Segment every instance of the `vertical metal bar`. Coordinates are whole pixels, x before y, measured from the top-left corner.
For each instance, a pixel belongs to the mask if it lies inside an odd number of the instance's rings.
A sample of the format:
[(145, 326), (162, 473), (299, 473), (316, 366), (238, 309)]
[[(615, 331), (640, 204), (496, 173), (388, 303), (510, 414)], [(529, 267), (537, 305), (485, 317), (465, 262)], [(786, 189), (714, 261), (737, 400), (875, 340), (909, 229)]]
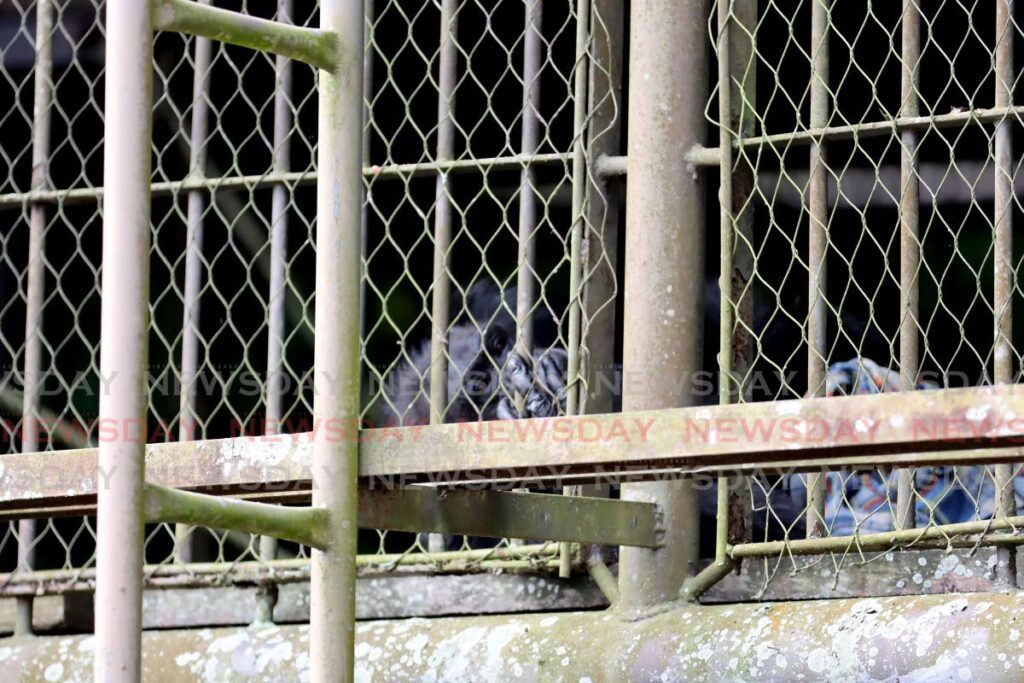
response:
[[(366, 130), (371, 118), (369, 103), (372, 96), (373, 79), (372, 81), (373, 67), (372, 27), (375, 17), (374, 0), (364, 0), (365, 9), (363, 71), (364, 82), (363, 105), (364, 131), (362, 142), (362, 157), (364, 166), (368, 166), (370, 162), (370, 148), (371, 136)], [(361, 248), (363, 252), (361, 258), (360, 311), (359, 321), (360, 339), (364, 338), (366, 319), (365, 312), (366, 298), (365, 294), (366, 286), (366, 273), (365, 252), (368, 241), (369, 217), (368, 205), (370, 192), (368, 186), (364, 181), (363, 192), (361, 228)]]
[[(265, 434), (272, 435), (280, 433), (284, 414), (283, 403), (285, 341), (287, 337), (285, 307), (287, 296), (287, 247), (289, 188), (281, 183), (273, 187), (270, 232), (270, 277), (269, 281), (266, 407)], [(275, 62), (275, 80), (273, 146), (273, 172), (287, 172), (290, 167), (290, 134), (293, 124), (291, 105), (292, 79), (291, 60), (277, 55)], [(260, 594), (258, 621), (272, 622), (273, 604), (277, 599), (268, 585)], [(269, 536), (261, 536), (259, 543), (260, 560), (271, 561), (276, 557), (277, 539)], [(278, 0), (277, 21), (289, 24), (293, 22), (293, 0)]]
[[(22, 452), (28, 453), (40, 451), (40, 430), (44, 427), (39, 420), (40, 396), (43, 381), (42, 369), (43, 306), (45, 290), (44, 251), (47, 214), (45, 204), (33, 203), (30, 208), (25, 334), (25, 348), (23, 377)], [(37, 191), (49, 189), (49, 166), (53, 88), (52, 38), (54, 29), (54, 8), (52, 0), (37, 0), (36, 11), (33, 125), (32, 156), (32, 190)], [(18, 522), (18, 570), (31, 571), (34, 564), (34, 547), (37, 535), (37, 520), (24, 518)], [(32, 597), (19, 597), (16, 604), (15, 635), (26, 635), (32, 632)]]
[[(533, 311), (535, 303), (535, 244), (534, 235), (537, 224), (537, 206), (535, 171), (532, 165), (526, 164), (520, 172), (519, 197), (517, 279), (516, 321), (517, 325), (516, 351), (529, 362), (532, 358), (533, 344)], [(539, 115), (541, 89), (540, 82), (542, 27), (542, 4), (540, 0), (524, 0), (525, 16), (524, 24), (523, 83), (522, 108), (521, 151), (523, 155), (535, 154), (539, 147), (541, 129)]]
[(576, 57), (574, 80), (574, 101), (572, 211), (572, 225), (570, 239), (570, 294), (567, 377), (569, 384), (567, 399), (567, 414), (577, 414), (581, 389), (580, 364), (581, 316), (582, 293), (581, 281), (582, 237), (585, 224), (585, 202), (587, 194), (586, 123), (587, 115), (587, 101), (586, 94), (588, 74), (589, 0), (578, 0), (577, 7)]
[(141, 668), (144, 444), (147, 407), (146, 369), (148, 348), (149, 251), (151, 238), (150, 203), (153, 71), (153, 30), (151, 4), (134, 0), (108, 0), (106, 8), (106, 61), (104, 183), (101, 336), (100, 373), (111, 381), (100, 397), (100, 424), (109, 433), (99, 442), (99, 470), (105, 485), (98, 490), (97, 579), (95, 606), (95, 681), (140, 680)]
[[(704, 116), (708, 70), (705, 24), (707, 0), (633, 0), (630, 7), (630, 106), (628, 163), (623, 365), (624, 376), (623, 411), (633, 411), (695, 404), (691, 380), (700, 368), (703, 327), (704, 219), (704, 183), (686, 168), (685, 151), (704, 140), (706, 122)], [(621, 548), (619, 577), (622, 609), (639, 611), (676, 598), (686, 576), (692, 574), (698, 558), (699, 514), (697, 490), (681, 481), (623, 485), (621, 498), (659, 503), (664, 516), (665, 546), (658, 550)]]
[(320, 70), (319, 96), (316, 277), (314, 379), (314, 420), (319, 424), (334, 424), (343, 430), (341, 437), (327, 429), (318, 430), (313, 441), (313, 505), (328, 510), (327, 548), (312, 553), (310, 636), (311, 681), (352, 680), (354, 673), (354, 640), (357, 531), (358, 424), (360, 412), (360, 372), (359, 305), (361, 246), (363, 67), (364, 6), (362, 0), (321, 0), (320, 26), (338, 35), (339, 65), (335, 73)]
[[(824, 396), (827, 368), (826, 266), (828, 237), (827, 171), (824, 141), (815, 141), (810, 148), (808, 209), (809, 215), (808, 263), (808, 396)], [(828, 82), (829, 60), (829, 15), (832, 0), (812, 0), (811, 39), (812, 71), (810, 90), (810, 128), (826, 126), (829, 117), (830, 95)], [(824, 532), (825, 473), (808, 474), (808, 509), (806, 515), (806, 533), (808, 537), (820, 537)]]
[[(754, 203), (751, 199), (756, 183), (755, 162), (743, 147), (734, 156), (732, 168), (732, 219), (733, 251), (730, 276), (733, 323), (731, 338), (731, 356), (732, 390), (730, 400), (744, 402), (753, 400), (751, 371), (756, 343), (753, 338), (754, 322), (754, 291), (750, 284), (754, 273)], [(756, 135), (757, 67), (755, 44), (759, 9), (757, 0), (733, 3), (729, 35), (729, 55), (731, 82), (730, 126), (741, 138)], [(752, 498), (741, 489), (730, 494), (730, 498), (738, 498), (738, 505), (730, 505), (729, 509), (742, 516), (743, 523), (734, 526), (743, 530), (743, 534), (729, 539), (733, 543), (753, 540)]]
[[(901, 318), (900, 331), (900, 384), (903, 391), (915, 391), (920, 366), (919, 353), (919, 283), (917, 278), (920, 266), (919, 218), (920, 214), (918, 166), (918, 150), (919, 132), (905, 129), (901, 136), (900, 255)], [(919, 76), (921, 15), (916, 0), (903, 0), (901, 51), (902, 72), (901, 87), (901, 117), (916, 117), (919, 113), (918, 82)], [(897, 505), (894, 527), (898, 530), (912, 528), (916, 521), (912, 469), (898, 469), (897, 474)]]
[[(588, 112), (587, 88), (589, 76), (590, 0), (578, 0), (576, 7), (576, 39), (574, 85), (573, 170), (572, 181), (572, 224), (570, 238), (570, 285), (567, 376), (568, 384), (566, 412), (570, 415), (579, 414), (582, 393), (585, 391), (581, 371), (581, 332), (583, 297), (582, 285), (583, 232), (586, 228), (586, 200), (588, 193), (588, 171), (586, 151), (587, 116)], [(559, 547), (559, 574), (563, 579), (571, 576), (571, 543), (561, 543)], [(577, 495), (581, 490), (577, 487), (563, 487), (563, 495)], [(539, 22), (535, 29), (539, 35)]]
[[(731, 0), (717, 0), (718, 33), (717, 40), (718, 68), (718, 82), (720, 173), (719, 203), (720, 213), (720, 264), (719, 285), (720, 289), (719, 370), (719, 403), (724, 404), (732, 402), (733, 324), (733, 297), (732, 278), (734, 249), (733, 202), (732, 91), (730, 42)], [(730, 478), (722, 475), (717, 482), (716, 536), (716, 564), (724, 567), (729, 561), (727, 554), (729, 522), (729, 504)]]
[[(448, 258), (451, 241), (452, 207), (448, 184), (450, 179), (447, 173), (442, 172), (436, 177), (435, 201), (433, 283), (431, 320), (432, 324), (430, 387), (430, 424), (444, 423), (448, 399), (447, 392), (448, 379), (447, 337), (450, 320), (450, 279)], [(453, 159), (455, 130), (454, 122), (455, 112), (454, 90), (456, 79), (457, 51), (457, 0), (441, 0), (438, 91), (438, 127), (436, 157), (439, 162)], [(440, 534), (429, 534), (428, 548), (432, 553), (445, 550), (444, 536)]]
[[(588, 232), (582, 270), (584, 275), (582, 339), (585, 340), (581, 349), (581, 375), (586, 378), (586, 394), (579, 393), (579, 411), (595, 414), (612, 413), (614, 392), (611, 388), (616, 336), (616, 313), (615, 306), (620, 200), (620, 179), (601, 179), (591, 170), (586, 177), (594, 188), (585, 204), (585, 228)], [(592, 7), (588, 94), (586, 149), (585, 158), (591, 169), (601, 157), (620, 154), (623, 56), (625, 16), (625, 8), (621, 0), (592, 0)]]
[[(998, 384), (1013, 382), (1012, 308), (1015, 275), (1013, 265), (1013, 241), (1012, 237), (1014, 194), (1013, 176), (1012, 119), (1005, 118), (996, 124), (994, 146), (995, 161), (994, 214), (994, 301), (995, 323), (994, 346), (994, 381)], [(1014, 67), (1013, 0), (997, 0), (996, 5), (995, 107), (1010, 107), (1013, 101)], [(1012, 464), (995, 465), (996, 517), (1014, 516), (1016, 509)], [(1010, 549), (1000, 549), (997, 574), (1005, 581), (1012, 584), (1016, 577), (1015, 556)]]
[[(202, 433), (196, 434), (199, 424), (195, 403), (200, 351), (199, 337), (200, 311), (199, 295), (204, 271), (202, 253), (206, 201), (204, 190), (190, 190), (187, 195), (186, 237), (181, 364), (181, 385), (178, 438), (180, 442), (202, 437)], [(196, 37), (194, 47), (194, 68), (190, 143), (189, 176), (194, 179), (206, 178), (206, 165), (209, 109), (208, 96), (212, 43), (208, 38)], [(194, 561), (194, 526), (178, 523), (175, 527), (175, 560), (181, 564)], [(211, 0), (199, 0), (201, 4), (210, 4)]]

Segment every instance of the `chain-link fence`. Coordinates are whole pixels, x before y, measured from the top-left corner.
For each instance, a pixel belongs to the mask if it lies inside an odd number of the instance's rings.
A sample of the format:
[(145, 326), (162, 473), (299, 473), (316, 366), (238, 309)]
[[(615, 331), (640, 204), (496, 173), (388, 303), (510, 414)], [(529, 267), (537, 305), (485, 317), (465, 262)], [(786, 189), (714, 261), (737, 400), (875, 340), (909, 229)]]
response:
[[(604, 252), (604, 189), (590, 178), (589, 147), (617, 134), (618, 104), (601, 59), (587, 59), (602, 18), (577, 20), (581, 2), (367, 2), (363, 348), (365, 425), (380, 427), (579, 412), (588, 399), (582, 374), (591, 355), (585, 342), (594, 319), (614, 316), (615, 259)], [(310, 431), (312, 418), (313, 323), (317, 98), (315, 69), (285, 59), (176, 34), (157, 34), (155, 60), (149, 443)], [(96, 443), (99, 391), (99, 290), (102, 181), (103, 3), (84, 0), (26, 1), (0, 7), (1, 87), (11, 104), (0, 117), (0, 215), (3, 245), (0, 327), (4, 356), (4, 436), (9, 452), (87, 447)], [(147, 576), (152, 584), (176, 575), (178, 563), (199, 583), (249, 578), (272, 566), (278, 579), (307, 576), (306, 548), (236, 533), (163, 524), (147, 528)], [(534, 569), (557, 566), (558, 545), (364, 531), (360, 539), (365, 571), (387, 571), (408, 563), (432, 567)], [(51, 591), (92, 579), (96, 538), (93, 517), (8, 523), (0, 557), (10, 590), (38, 579)], [(278, 3), (216, 2), (218, 6), (306, 26), (317, 25), (316, 2), (282, 0)]]
[[(722, 163), (730, 170), (723, 263), (730, 281), (722, 349), (734, 401), (747, 402), (897, 391), (949, 389), (1017, 381), (1019, 322), (1011, 313), (1020, 303), (1020, 249), (1012, 246), (1012, 225), (1021, 208), (1017, 196), (1019, 162), (1011, 143), (1021, 112), (1013, 105), (1019, 67), (1012, 49), (1022, 30), (1012, 2), (855, 3), (812, 0), (805, 2), (717, 3), (708, 26), (722, 69), (706, 113), (732, 154)], [(755, 517), (754, 532), (733, 542), (754, 542), (749, 556), (766, 556), (764, 578), (823, 565), (821, 557), (806, 562), (797, 555), (823, 553), (832, 572), (887, 556), (893, 549), (1014, 544), (1024, 482), (1011, 465), (895, 469), (882, 467), (753, 477), (740, 489)], [(996, 518), (1010, 518), (1004, 527), (991, 526)]]
[[(1012, 153), (1015, 19), (1003, 3), (859, 3), (722, 1), (708, 18), (709, 50), (729, 50), (707, 108), (710, 133), (721, 132), (727, 228), (707, 253), (721, 252), (727, 288), (707, 287), (711, 322), (720, 303), (725, 334), (708, 325), (704, 367), (722, 366), (722, 400), (744, 403), (883, 391), (953, 388), (1014, 381), (1020, 359), (1012, 344), (1019, 258), (1010, 241), (1018, 163)], [(616, 329), (618, 218), (612, 185), (597, 177), (601, 155), (619, 155), (621, 77), (622, 3), (565, 0), (508, 2), (378, 0), (367, 5), (362, 348), (365, 426), (377, 428), (616, 410), (607, 382), (619, 354)], [(202, 39), (160, 33), (156, 43), (149, 442), (304, 432), (311, 429), (315, 231), (316, 71), (310, 67)], [(98, 367), (103, 58), (102, 1), (28, 0), (0, 5), (0, 90), (9, 104), (0, 115), (0, 352), (4, 354), (3, 437), (11, 454), (94, 445), (102, 379)], [(768, 557), (765, 576), (806, 566), (796, 555), (826, 554), (836, 570), (895, 548), (1011, 543), (1015, 524), (994, 532), (983, 524), (1018, 513), (1010, 494), (1024, 486), (1008, 465), (896, 470), (881, 468), (750, 477), (739, 488), (750, 523), (731, 542), (741, 557)], [(180, 579), (182, 563), (197, 582), (306, 576), (306, 548), (245, 535), (163, 524), (149, 527), (145, 553), (150, 583)], [(387, 571), (412, 563), (438, 569), (555, 569), (565, 549), (545, 544), (366, 530), (360, 538), (364, 571)], [(47, 591), (92, 579), (95, 524), (89, 517), (8, 523), (0, 549), (8, 591), (46, 579)], [(229, 8), (314, 27), (315, 2), (222, 3)]]

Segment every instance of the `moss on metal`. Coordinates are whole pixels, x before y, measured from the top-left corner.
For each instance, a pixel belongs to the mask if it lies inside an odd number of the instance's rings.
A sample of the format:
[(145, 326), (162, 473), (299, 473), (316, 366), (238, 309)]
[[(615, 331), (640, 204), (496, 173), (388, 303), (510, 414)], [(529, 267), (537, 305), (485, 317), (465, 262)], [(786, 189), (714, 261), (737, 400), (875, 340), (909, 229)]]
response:
[(335, 71), (338, 59), (337, 38), (334, 33), (315, 29), (284, 24), (200, 4), (191, 0), (155, 0), (154, 24), (158, 30), (173, 31), (205, 37), (221, 42), (250, 48), (295, 59), (328, 71)]
[(322, 508), (295, 508), (240, 500), (178, 490), (147, 483), (145, 487), (145, 512), (147, 522), (174, 522), (271, 536), (320, 549), (324, 548), (328, 513)]

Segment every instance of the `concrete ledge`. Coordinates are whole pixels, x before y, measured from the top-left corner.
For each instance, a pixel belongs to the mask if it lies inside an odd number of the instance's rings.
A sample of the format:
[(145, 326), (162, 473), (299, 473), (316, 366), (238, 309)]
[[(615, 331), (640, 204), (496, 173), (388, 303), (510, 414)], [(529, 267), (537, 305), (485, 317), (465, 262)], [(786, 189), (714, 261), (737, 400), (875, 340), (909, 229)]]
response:
[[(680, 607), (640, 622), (624, 622), (611, 612), (536, 614), (507, 617), (471, 617), (365, 622), (357, 626), (357, 680), (670, 680), (780, 681), (937, 680), (1016, 681), (1024, 664), (1021, 629), (1024, 595), (989, 593), (955, 596), (924, 596), (779, 603)], [(308, 680), (308, 625), (147, 632), (144, 636), (144, 675), (147, 680), (174, 681), (212, 680), (221, 681)], [(92, 636), (20, 638), (0, 641), (0, 664), (7, 680), (91, 681), (93, 645)]]

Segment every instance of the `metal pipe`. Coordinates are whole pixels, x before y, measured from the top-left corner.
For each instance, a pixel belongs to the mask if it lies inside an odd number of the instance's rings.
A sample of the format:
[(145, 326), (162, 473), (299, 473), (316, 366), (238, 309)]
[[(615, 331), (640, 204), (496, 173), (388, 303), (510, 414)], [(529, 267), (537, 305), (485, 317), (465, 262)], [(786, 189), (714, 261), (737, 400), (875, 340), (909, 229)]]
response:
[[(586, 201), (589, 194), (589, 180), (586, 145), (587, 119), (589, 111), (587, 96), (589, 73), (590, 20), (589, 13), (591, 0), (578, 0), (576, 7), (576, 41), (574, 87), (573, 161), (570, 248), (569, 312), (566, 413), (570, 415), (580, 414), (581, 394), (585, 400), (585, 376), (581, 373), (582, 349), (583, 269), (583, 233), (587, 228)], [(572, 546), (564, 542), (560, 547), (560, 578), (569, 578), (572, 572)], [(562, 495), (578, 495), (582, 492), (577, 486), (564, 486)], [(539, 40), (539, 17), (536, 32)], [(530, 265), (532, 271), (532, 251)]]
[(144, 503), (146, 521), (150, 523), (167, 522), (177, 522), (242, 532), (272, 534), (276, 538), (280, 538), (323, 550), (325, 543), (326, 510), (314, 507), (293, 507), (247, 501), (235, 498), (227, 498), (181, 490), (147, 483), (144, 487), (145, 498)]
[[(732, 286), (734, 249), (733, 238), (733, 199), (732, 182), (733, 164), (732, 95), (730, 29), (732, 0), (717, 0), (718, 106), (718, 118), (720, 158), (719, 203), (720, 251), (719, 286), (720, 290), (719, 331), (719, 404), (733, 403), (732, 377), (733, 350), (733, 290)], [(717, 481), (716, 544), (715, 567), (723, 568), (729, 565), (727, 554), (729, 524), (730, 478), (722, 475)]]
[[(532, 322), (535, 303), (535, 233), (537, 229), (535, 171), (533, 166), (525, 165), (520, 171), (519, 194), (516, 323), (517, 331), (516, 351), (529, 361), (533, 358), (533, 327)], [(540, 143), (541, 129), (539, 114), (541, 87), (542, 4), (540, 0), (524, 0), (525, 15), (524, 20), (521, 123), (521, 155), (536, 155)], [(523, 397), (517, 397), (520, 403)]]
[[(634, 0), (630, 7), (630, 87), (629, 182), (626, 189), (626, 242), (623, 371), (643, 380), (624, 386), (623, 412), (695, 404), (690, 382), (700, 367), (703, 326), (704, 218), (704, 188), (702, 179), (686, 172), (685, 151), (703, 140), (705, 132), (704, 104), (708, 77), (705, 24), (692, 18), (706, 16), (706, 0), (683, 0), (671, 4), (660, 0)], [(664, 515), (665, 547), (659, 550), (621, 548), (619, 585), (622, 609), (640, 612), (676, 598), (685, 578), (695, 571), (698, 556), (699, 514), (697, 490), (682, 482), (623, 485), (621, 498), (659, 503)]]
[[(1011, 122), (1003, 120), (996, 124), (994, 142), (994, 253), (994, 290), (993, 307), (995, 315), (994, 354), (994, 382), (998, 384), (1014, 383), (1014, 362), (1012, 309), (1016, 275), (1013, 262), (1014, 160)], [(1016, 72), (1014, 68), (1014, 35), (1017, 30), (1013, 21), (1013, 0), (996, 0), (995, 103), (997, 108), (1006, 108), (1012, 105)], [(1017, 513), (1016, 499), (1013, 484), (1013, 465), (1000, 463), (994, 467), (994, 481), (996, 492), (996, 517), (1008, 517)], [(1001, 579), (1012, 585), (1016, 583), (1016, 556), (1005, 550), (1000, 552), (999, 573)]]
[(920, 541), (939, 540), (946, 542), (952, 537), (982, 534), (1006, 530), (1017, 532), (1024, 526), (1024, 515), (986, 520), (982, 520), (852, 536), (840, 536), (751, 543), (736, 545), (729, 549), (729, 556), (735, 559), (779, 555), (800, 555), (855, 551), (879, 551), (903, 545), (910, 546)]
[[(902, 391), (915, 391), (920, 367), (919, 350), (920, 337), (918, 324), (919, 308), (919, 274), (921, 258), (919, 231), (920, 207), (920, 190), (918, 172), (918, 148), (919, 136), (917, 130), (906, 130), (901, 133), (900, 251), (900, 349), (899, 353), (900, 387)], [(919, 113), (918, 83), (919, 77), (921, 14), (916, 0), (903, 0), (901, 40), (901, 117), (917, 117)], [(897, 473), (897, 501), (894, 527), (898, 530), (916, 526), (916, 507), (913, 486), (914, 471), (910, 469), (899, 469)]]
[(141, 671), (141, 627), (143, 543), (143, 488), (147, 401), (146, 370), (148, 349), (149, 253), (151, 237), (150, 199), (153, 72), (152, 61), (153, 29), (151, 4), (135, 0), (107, 0), (106, 15), (105, 131), (117, 131), (104, 137), (104, 185), (111, 192), (104, 202), (100, 369), (103, 377), (114, 378), (100, 397), (100, 422), (115, 430), (99, 443), (99, 467), (108, 475), (98, 492), (97, 575), (95, 610), (95, 681), (140, 680)]
[[(286, 186), (278, 185), (273, 188), (270, 233), (270, 273), (267, 320), (267, 373), (265, 393), (266, 420), (265, 432), (268, 436), (279, 434), (283, 417), (283, 390), (286, 379), (284, 368), (286, 332), (288, 206), (289, 194)], [(293, 124), (291, 105), (292, 81), (291, 59), (278, 55), (275, 60), (275, 77), (273, 147), (273, 173), (286, 173), (290, 165), (290, 135)], [(259, 541), (259, 556), (261, 561), (273, 561), (277, 552), (277, 538), (263, 535)], [(293, 0), (279, 0), (276, 20), (282, 23), (292, 24)], [(261, 619), (270, 622), (272, 618), (274, 596), (269, 592), (261, 596)]]
[[(205, 194), (197, 189), (188, 190), (187, 202), (185, 262), (181, 364), (181, 392), (180, 396), (178, 441), (186, 441), (205, 437), (205, 430), (200, 428), (195, 402), (198, 375), (200, 366), (200, 344), (199, 340), (200, 308), (199, 298), (204, 270), (202, 255), (204, 224), (203, 218), (206, 207)], [(205, 179), (209, 107), (208, 96), (212, 43), (208, 38), (197, 37), (194, 46), (194, 69), (189, 158), (189, 178)], [(175, 528), (175, 561), (181, 563), (193, 562), (195, 540), (192, 526), (178, 524)], [(211, 0), (198, 0), (208, 5)]]
[[(430, 419), (430, 424), (444, 424), (448, 401), (448, 355), (447, 345), (450, 320), (450, 293), (449, 252), (451, 243), (452, 211), (448, 174), (439, 173), (435, 182), (433, 282), (431, 308)], [(455, 125), (455, 105), (454, 90), (456, 81), (458, 9), (456, 0), (441, 0), (438, 90), (438, 112), (436, 162), (450, 161), (454, 155)], [(446, 546), (442, 534), (429, 534), (428, 539), (429, 552), (442, 552)]]
[[(816, 141), (811, 144), (809, 166), (808, 217), (808, 248), (807, 393), (809, 397), (824, 396), (827, 367), (827, 310), (826, 306), (828, 230), (828, 178), (824, 142)], [(832, 0), (812, 0), (811, 37), (812, 72), (810, 87), (810, 124), (812, 128), (825, 126), (828, 122), (830, 106), (830, 93), (828, 83), (829, 59), (829, 14)], [(823, 473), (809, 473), (807, 482), (808, 506), (806, 517), (806, 532), (808, 537), (820, 537), (824, 532), (824, 511), (825, 477)]]
[[(24, 352), (21, 451), (25, 453), (40, 451), (40, 430), (54, 428), (40, 421), (40, 395), (43, 381), (42, 368), (43, 311), (45, 291), (44, 253), (47, 212), (45, 205), (33, 202), (30, 209), (25, 326), (25, 348)], [(49, 175), (51, 124), (51, 109), (53, 98), (53, 58), (54, 6), (52, 0), (38, 0), (36, 7), (33, 127), (32, 150), (32, 191), (42, 191), (50, 188)], [(18, 522), (18, 569), (30, 572), (35, 563), (35, 546), (37, 535), (37, 520), (23, 519)], [(17, 601), (14, 635), (32, 634), (32, 597), (26, 596)]]
[(317, 232), (314, 377), (314, 422), (343, 426), (345, 435), (332, 435), (327, 429), (319, 430), (313, 442), (313, 505), (328, 509), (326, 549), (312, 552), (310, 631), (311, 681), (316, 682), (353, 679), (358, 497), (358, 439), (354, 437), (360, 415), (360, 370), (359, 305), (361, 252), (363, 65), (364, 6), (362, 0), (321, 0), (320, 15), (321, 29), (337, 33), (337, 72), (320, 71), (320, 89), (317, 206), (318, 225)]
[(619, 186), (601, 173), (601, 162), (610, 158), (622, 159), (625, 166), (625, 157), (610, 157), (620, 152), (621, 128), (621, 100), (625, 14), (625, 8), (621, 0), (593, 0), (591, 10), (591, 45), (590, 49), (585, 160), (590, 164), (589, 177), (591, 190), (584, 205), (585, 212), (586, 248), (581, 269), (583, 276), (580, 374), (586, 379), (586, 390), (579, 393), (579, 413), (610, 414), (613, 409), (613, 392), (606, 389), (604, 381), (613, 370), (617, 334), (615, 300), (618, 289), (617, 275), (620, 198)]
[(348, 67), (337, 62), (338, 54), (337, 36), (328, 31), (288, 25), (187, 0), (154, 0), (154, 22), (157, 29), (163, 31), (172, 31), (211, 38), (229, 44), (236, 45), (297, 60), (328, 71)]
[[(364, 165), (362, 172), (364, 178), (402, 180), (424, 177), (440, 173), (456, 174), (479, 173), (482, 169), (492, 172), (519, 171), (523, 165), (544, 166), (564, 166), (571, 158), (570, 154), (557, 152), (532, 155), (510, 155), (472, 159), (461, 159), (442, 162), (436, 161), (400, 164)], [(182, 180), (155, 182), (151, 186), (154, 197), (167, 196), (191, 189), (204, 189), (209, 191), (242, 190), (254, 190), (281, 184), (299, 188), (314, 185), (318, 180), (318, 172), (297, 171), (286, 173), (266, 173), (257, 175), (218, 177), (199, 180), (188, 178)], [(69, 205), (97, 200), (103, 197), (104, 187), (95, 187), (7, 193), (0, 195), (0, 210), (7, 208), (21, 208), (30, 202)]]

